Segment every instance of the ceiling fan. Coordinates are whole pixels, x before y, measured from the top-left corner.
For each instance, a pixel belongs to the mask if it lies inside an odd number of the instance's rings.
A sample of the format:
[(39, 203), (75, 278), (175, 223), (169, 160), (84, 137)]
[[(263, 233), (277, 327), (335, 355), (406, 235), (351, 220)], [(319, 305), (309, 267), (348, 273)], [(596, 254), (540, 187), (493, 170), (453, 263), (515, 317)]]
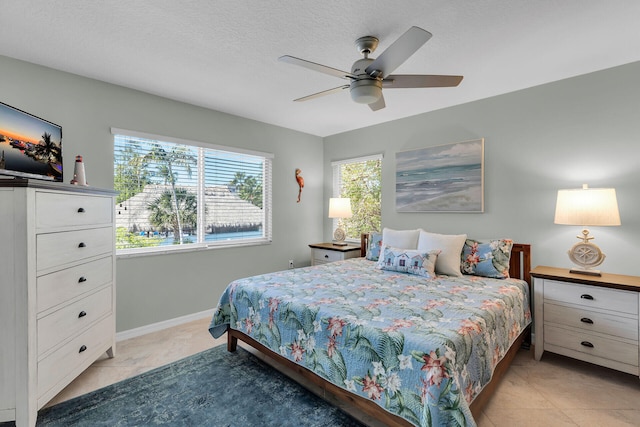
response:
[(434, 75), (396, 75), (390, 74), (403, 63), (431, 38), (432, 34), (421, 28), (413, 26), (375, 59), (368, 57), (377, 48), (379, 41), (376, 37), (368, 36), (358, 38), (355, 43), (357, 49), (365, 57), (354, 62), (351, 68), (351, 73), (287, 55), (279, 57), (279, 61), (299, 66), (347, 80), (350, 83), (341, 86), (296, 99), (293, 101), (306, 101), (350, 88), (351, 98), (357, 103), (368, 104), (372, 111), (376, 111), (386, 107), (381, 89), (408, 88), (448, 87), (456, 87), (461, 81), (464, 76)]

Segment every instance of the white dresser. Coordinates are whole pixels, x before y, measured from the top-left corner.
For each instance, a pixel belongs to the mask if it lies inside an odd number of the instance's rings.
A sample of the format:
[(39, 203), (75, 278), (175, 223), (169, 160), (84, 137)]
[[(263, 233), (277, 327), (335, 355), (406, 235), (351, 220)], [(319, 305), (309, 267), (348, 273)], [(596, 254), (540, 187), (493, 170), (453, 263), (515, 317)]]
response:
[(105, 352), (113, 358), (115, 350), (115, 271), (114, 192), (45, 181), (21, 179), (0, 179), (0, 326), (0, 421), (16, 420), (17, 427), (35, 425), (38, 410)]
[(540, 360), (544, 351), (549, 351), (636, 375), (640, 375), (639, 363), (640, 353), (639, 341), (640, 325), (639, 315), (640, 303), (640, 277), (607, 274), (597, 277), (570, 273), (565, 269), (538, 266), (531, 272), (534, 282), (535, 359)]

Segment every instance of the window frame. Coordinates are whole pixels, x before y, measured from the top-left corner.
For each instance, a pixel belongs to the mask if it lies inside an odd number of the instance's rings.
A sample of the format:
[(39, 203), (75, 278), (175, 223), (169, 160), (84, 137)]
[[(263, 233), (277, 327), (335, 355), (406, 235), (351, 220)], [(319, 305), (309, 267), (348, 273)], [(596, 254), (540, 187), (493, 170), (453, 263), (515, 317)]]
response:
[[(343, 165), (355, 163), (361, 163), (369, 161), (381, 161), (381, 169), (384, 158), (383, 153), (369, 155), (334, 161), (331, 162), (332, 170), (332, 197), (341, 197), (342, 183), (341, 171), (340, 167)], [(360, 244), (360, 238), (351, 237), (347, 237), (345, 241), (356, 244)], [(332, 235), (338, 227), (339, 219), (332, 219)], [(380, 201), (380, 209), (382, 206), (382, 198)]]
[[(185, 146), (220, 151), (228, 153), (260, 157), (264, 159), (263, 174), (263, 208), (264, 212), (263, 237), (255, 238), (246, 238), (234, 240), (222, 240), (206, 242), (200, 240), (204, 236), (205, 222), (201, 220), (204, 207), (200, 197), (204, 197), (205, 162), (203, 160), (203, 150), (198, 150), (198, 162), (195, 175), (197, 183), (198, 210), (197, 231), (198, 241), (194, 243), (186, 243), (178, 245), (167, 245), (148, 247), (117, 249), (115, 254), (119, 258), (123, 258), (187, 252), (233, 247), (265, 245), (271, 244), (273, 227), (272, 220), (272, 194), (273, 164), (274, 154), (270, 153), (191, 140), (111, 127), (114, 145), (113, 150), (114, 155), (113, 162), (115, 179), (115, 138), (118, 136), (147, 139), (153, 141), (171, 143)], [(115, 211), (118, 207), (114, 205), (114, 215), (117, 215)]]

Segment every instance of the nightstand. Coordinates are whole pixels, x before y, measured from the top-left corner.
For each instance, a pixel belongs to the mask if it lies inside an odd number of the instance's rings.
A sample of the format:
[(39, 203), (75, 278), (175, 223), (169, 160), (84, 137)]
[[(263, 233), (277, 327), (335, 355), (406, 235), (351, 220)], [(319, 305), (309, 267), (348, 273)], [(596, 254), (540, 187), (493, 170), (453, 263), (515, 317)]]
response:
[(640, 277), (610, 274), (603, 273), (601, 277), (569, 273), (568, 269), (538, 266), (532, 272), (534, 291), (535, 349), (535, 359), (540, 360), (544, 351), (548, 351), (636, 375), (640, 375), (639, 364), (639, 335)]
[(310, 244), (311, 252), (311, 265), (318, 265), (362, 256), (361, 255), (360, 250), (361, 250), (360, 246), (354, 245), (339, 246), (331, 243), (318, 243), (316, 244)]

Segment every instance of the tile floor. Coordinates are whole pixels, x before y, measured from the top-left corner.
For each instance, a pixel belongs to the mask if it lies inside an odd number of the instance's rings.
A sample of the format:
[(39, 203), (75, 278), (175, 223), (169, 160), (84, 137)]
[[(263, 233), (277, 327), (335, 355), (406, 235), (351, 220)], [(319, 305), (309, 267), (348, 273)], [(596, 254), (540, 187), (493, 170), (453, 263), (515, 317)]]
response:
[[(640, 426), (640, 378), (546, 352), (541, 361), (537, 363), (532, 356), (532, 351), (521, 350), (492, 398), (477, 421), (479, 427), (508, 426)], [(115, 359), (102, 358), (96, 362), (49, 403), (54, 404), (218, 345), (226, 343), (226, 335), (215, 341), (207, 331), (210, 319), (207, 318), (117, 343)], [(379, 423), (346, 407), (344, 409), (371, 426)]]

